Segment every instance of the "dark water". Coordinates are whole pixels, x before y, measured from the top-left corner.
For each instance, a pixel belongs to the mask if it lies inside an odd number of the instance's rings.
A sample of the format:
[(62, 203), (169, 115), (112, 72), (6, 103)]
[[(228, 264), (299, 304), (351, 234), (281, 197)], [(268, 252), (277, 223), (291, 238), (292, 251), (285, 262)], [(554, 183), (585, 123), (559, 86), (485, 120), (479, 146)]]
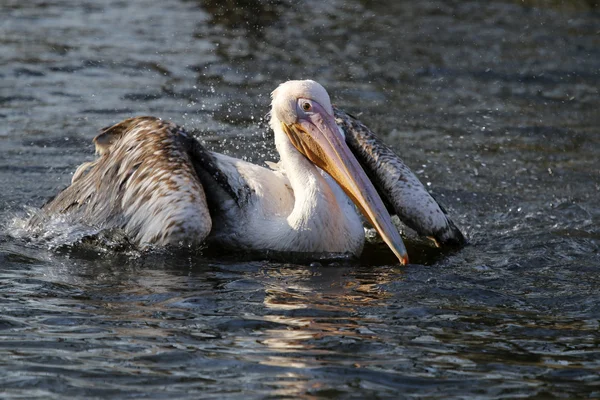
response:
[[(4, 0), (0, 5), (0, 389), (2, 398), (408, 398), (600, 398), (600, 13), (594, 1), (387, 2), (358, 1), (236, 1)], [(253, 262), (193, 253), (137, 254), (89, 246), (68, 247), (29, 242), (19, 224), (28, 206), (37, 207), (68, 182), (76, 165), (93, 157), (90, 140), (98, 129), (131, 115), (151, 114), (183, 123), (213, 147), (257, 161), (273, 156), (271, 137), (261, 122), (268, 109), (268, 94), (280, 81), (310, 77), (323, 83), (335, 101), (385, 137), (445, 205), (471, 238), (470, 246), (437, 262), (400, 268), (394, 265), (372, 266), (373, 252), (359, 261), (329, 264)]]

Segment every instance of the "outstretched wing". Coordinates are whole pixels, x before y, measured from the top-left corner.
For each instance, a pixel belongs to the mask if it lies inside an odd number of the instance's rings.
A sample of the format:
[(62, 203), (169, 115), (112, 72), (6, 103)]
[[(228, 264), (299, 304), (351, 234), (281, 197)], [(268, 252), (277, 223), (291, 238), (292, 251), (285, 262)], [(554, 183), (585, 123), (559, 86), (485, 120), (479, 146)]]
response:
[(334, 108), (336, 122), (344, 130), (347, 143), (372, 181), (383, 200), (388, 204), (392, 213), (396, 214), (406, 225), (415, 230), (418, 234), (434, 238), (440, 245), (460, 246), (466, 244), (466, 239), (459, 229), (454, 224), (445, 211), (428, 192), (419, 180), (402, 161), (397, 154), (380, 139), (368, 128), (358, 120), (341, 110)]
[(123, 229), (127, 235), (139, 245), (200, 244), (211, 231), (212, 224), (203, 187), (198, 177), (192, 158), (203, 150), (198, 142), (177, 125), (152, 117), (137, 117), (125, 120), (102, 131), (94, 140), (99, 157), (94, 161), (84, 164), (78, 168), (70, 185), (44, 206), (42, 215), (71, 214), (75, 220), (94, 226)]

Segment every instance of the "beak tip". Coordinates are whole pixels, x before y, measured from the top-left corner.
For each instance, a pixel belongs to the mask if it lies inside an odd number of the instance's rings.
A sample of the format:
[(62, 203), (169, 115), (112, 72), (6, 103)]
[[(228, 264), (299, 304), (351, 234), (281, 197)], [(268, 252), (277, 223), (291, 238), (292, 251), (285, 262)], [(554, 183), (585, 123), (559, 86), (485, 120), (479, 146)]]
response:
[(409, 258), (408, 253), (401, 239), (399, 239), (399, 242), (395, 242), (394, 245), (390, 245), (390, 247), (397, 257), (399, 261), (402, 266), (405, 266), (409, 264)]

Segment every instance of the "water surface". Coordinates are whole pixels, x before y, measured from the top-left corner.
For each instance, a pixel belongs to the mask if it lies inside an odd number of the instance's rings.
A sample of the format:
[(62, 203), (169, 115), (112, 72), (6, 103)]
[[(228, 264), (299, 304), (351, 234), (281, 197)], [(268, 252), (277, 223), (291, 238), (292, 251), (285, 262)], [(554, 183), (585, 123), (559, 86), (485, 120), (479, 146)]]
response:
[[(600, 173), (598, 158), (600, 150), (600, 15), (594, 2), (510, 1), (470, 2), (264, 1), (259, 6), (249, 1), (10, 1), (0, 5), (0, 279), (0, 385), (4, 398), (307, 398), (589, 398), (600, 397)], [(404, 268), (382, 261), (386, 256), (372, 251), (360, 260), (313, 263), (306, 261), (274, 262), (218, 256), (200, 251), (145, 253), (85, 245), (71, 247), (30, 241), (15, 221), (67, 185), (76, 166), (94, 157), (90, 140), (100, 128), (134, 115), (154, 115), (186, 125), (209, 147), (258, 162), (275, 157), (271, 137), (264, 124), (271, 90), (281, 81), (301, 78), (318, 79), (329, 91), (335, 103), (358, 116), (390, 143), (448, 210), (472, 242), (456, 254)]]

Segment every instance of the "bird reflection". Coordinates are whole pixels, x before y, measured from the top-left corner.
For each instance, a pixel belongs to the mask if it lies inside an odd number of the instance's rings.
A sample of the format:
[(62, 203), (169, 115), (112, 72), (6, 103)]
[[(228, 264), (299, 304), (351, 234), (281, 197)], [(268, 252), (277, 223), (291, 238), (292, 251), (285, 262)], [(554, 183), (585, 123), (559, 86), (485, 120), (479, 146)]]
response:
[(267, 309), (266, 319), (279, 324), (282, 328), (270, 329), (263, 332), (260, 342), (274, 352), (272, 356), (264, 357), (260, 362), (264, 364), (282, 366), (312, 367), (320, 364), (323, 358), (339, 359), (341, 365), (349, 362), (339, 358), (340, 351), (356, 344), (380, 340), (369, 327), (383, 323), (374, 315), (362, 315), (362, 307), (379, 306), (384, 305), (390, 295), (381, 285), (402, 278), (402, 272), (394, 269), (378, 269), (376, 274), (371, 271), (337, 266), (316, 268), (296, 266), (266, 271), (270, 281), (266, 285), (264, 305)]
[[(185, 369), (197, 362), (204, 365), (215, 360), (238, 366), (240, 375), (259, 365), (277, 379), (272, 387), (273, 395), (299, 397), (318, 389), (324, 383), (316, 369), (324, 365), (355, 369), (376, 362), (361, 356), (386, 350), (386, 336), (377, 329), (385, 324), (373, 309), (385, 309), (391, 294), (382, 286), (403, 278), (404, 270), (390, 267), (365, 268), (352, 264), (314, 266), (260, 262), (227, 263), (207, 260), (194, 253), (177, 252), (125, 254), (97, 254), (84, 244), (59, 253), (42, 251), (36, 254), (37, 266), (33, 265), (24, 272), (31, 277), (20, 288), (20, 300), (28, 302), (37, 319), (28, 323), (51, 338), (87, 341), (102, 348), (104, 360), (122, 360), (135, 373), (141, 369), (162, 376), (164, 368)], [(208, 376), (218, 380), (222, 370), (217, 366)], [(88, 362), (88, 355), (96, 352), (79, 352), (75, 355)]]

